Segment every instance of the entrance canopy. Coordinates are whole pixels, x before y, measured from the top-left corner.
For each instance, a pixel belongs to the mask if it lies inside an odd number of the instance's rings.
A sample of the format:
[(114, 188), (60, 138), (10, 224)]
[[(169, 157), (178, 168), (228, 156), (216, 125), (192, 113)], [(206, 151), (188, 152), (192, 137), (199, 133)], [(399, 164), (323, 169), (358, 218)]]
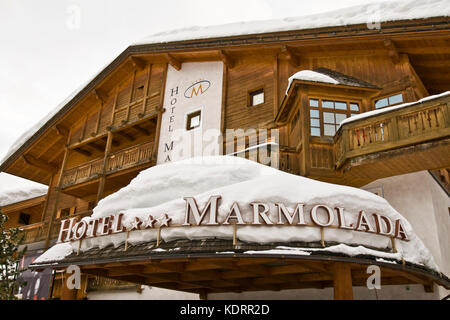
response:
[(92, 216), (79, 221), (68, 219), (62, 222), (58, 242), (34, 262), (32, 268), (38, 269), (50, 266), (61, 269), (73, 264), (81, 266), (82, 272), (153, 286), (203, 294), (207, 293), (335, 287), (335, 298), (351, 298), (351, 286), (365, 285), (368, 277), (367, 268), (370, 264), (381, 267), (381, 284), (398, 284), (419, 283), (430, 289), (434, 282), (450, 289), (450, 280), (440, 272), (431, 254), (414, 232), (407, 220), (391, 207), (385, 199), (359, 189), (325, 183), (293, 175), (238, 157), (210, 157), (182, 161), (153, 167), (141, 172), (128, 186), (100, 201)]

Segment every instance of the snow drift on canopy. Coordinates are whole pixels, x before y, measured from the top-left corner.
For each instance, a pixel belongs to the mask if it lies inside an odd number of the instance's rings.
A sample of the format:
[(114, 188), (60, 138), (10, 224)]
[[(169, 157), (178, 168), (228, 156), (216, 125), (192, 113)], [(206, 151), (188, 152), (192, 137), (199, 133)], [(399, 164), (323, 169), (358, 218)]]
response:
[[(218, 222), (224, 220), (233, 202), (238, 202), (244, 221), (252, 221), (251, 202), (282, 203), (292, 212), (297, 203), (305, 203), (305, 214), (315, 204), (325, 204), (333, 208), (344, 207), (349, 221), (355, 221), (360, 211), (383, 214), (392, 220), (401, 219), (410, 240), (408, 242), (397, 240), (397, 253), (385, 252), (390, 246), (390, 238), (370, 233), (325, 228), (325, 240), (341, 244), (323, 249), (280, 247), (285, 254), (308, 254), (312, 251), (320, 250), (341, 253), (352, 256), (364, 253), (369, 255), (401, 261), (402, 258), (410, 262), (438, 270), (433, 258), (422, 242), (414, 233), (409, 223), (382, 198), (360, 189), (321, 182), (283, 172), (245, 159), (234, 157), (207, 157), (186, 160), (156, 166), (143, 171), (125, 187), (100, 201), (91, 218), (96, 218), (124, 212), (124, 226), (130, 226), (135, 217), (144, 218), (150, 214), (157, 218), (166, 212), (171, 217), (173, 224), (183, 224), (185, 214), (185, 202), (182, 197), (194, 196), (200, 208), (203, 208), (211, 195), (222, 195), (218, 211)], [(321, 241), (320, 228), (307, 226), (238, 226), (237, 236), (240, 241), (262, 243), (276, 242), (288, 245), (292, 241), (313, 242)], [(233, 238), (233, 228), (229, 226), (201, 226), (161, 228), (161, 240), (219, 238), (228, 239)], [(84, 239), (81, 246), (81, 251), (86, 251), (94, 247), (104, 247), (111, 244), (117, 246), (125, 242), (125, 233), (100, 237)], [(67, 248), (72, 245), (74, 253), (78, 248), (78, 241), (56, 245), (35, 262), (53, 261), (61, 259), (61, 250), (71, 253)], [(130, 231), (128, 242), (133, 243), (156, 241), (156, 229)], [(274, 222), (278, 219), (273, 215), (268, 215)], [(52, 250), (58, 253), (57, 258), (52, 254)]]

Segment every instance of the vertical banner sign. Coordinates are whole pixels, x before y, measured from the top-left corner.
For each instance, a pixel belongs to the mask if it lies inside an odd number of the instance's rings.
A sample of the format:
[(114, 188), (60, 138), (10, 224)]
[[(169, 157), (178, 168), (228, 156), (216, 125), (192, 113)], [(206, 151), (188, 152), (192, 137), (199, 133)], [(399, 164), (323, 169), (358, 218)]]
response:
[(158, 164), (199, 156), (206, 156), (219, 155), (219, 142), (221, 119), (223, 62), (196, 62), (194, 63), (182, 63), (182, 69), (178, 71), (169, 65), (167, 74), (164, 104), (165, 111), (162, 118), (158, 156)]
[[(19, 288), (18, 294), (20, 295), (22, 300), (45, 300), (48, 298), (51, 284), (51, 274), (52, 270), (49, 268), (47, 268), (40, 272), (28, 270), (28, 269), (21, 273), (19, 277), (19, 280), (23, 281), (27, 284), (23, 287)], [(24, 256), (21, 262), (19, 267), (22, 269), (26, 269), (35, 259), (41, 255), (41, 253), (36, 254), (29, 254)]]

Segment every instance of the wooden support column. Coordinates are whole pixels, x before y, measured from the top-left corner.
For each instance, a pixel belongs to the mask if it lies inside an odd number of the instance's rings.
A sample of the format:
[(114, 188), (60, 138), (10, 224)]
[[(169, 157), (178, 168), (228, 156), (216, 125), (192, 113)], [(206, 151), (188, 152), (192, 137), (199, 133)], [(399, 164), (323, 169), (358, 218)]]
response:
[(147, 70), (147, 78), (144, 87), (144, 93), (142, 105), (142, 112), (138, 115), (141, 119), (146, 113), (146, 106), (149, 94), (150, 83), (151, 79), (152, 68), (152, 64), (149, 64)]
[(63, 300), (76, 300), (77, 298), (77, 296), (78, 290), (74, 289), (69, 289), (67, 286), (67, 280), (71, 275), (65, 272), (63, 274), (61, 290), (61, 295), (60, 299)]
[(228, 68), (226, 64), (224, 62), (223, 68), (222, 89), (222, 94), (221, 115), (221, 124), (220, 131), (222, 135), (222, 136), (225, 140), (225, 129), (226, 125), (225, 121), (226, 113), (225, 115), (227, 100), (228, 79)]
[(353, 300), (353, 292), (351, 271), (350, 267), (347, 263), (338, 262), (333, 265), (333, 274), (334, 296), (334, 300)]
[[(52, 213), (50, 217), (44, 248), (47, 249), (50, 245), (53, 223), (55, 219), (57, 212), (60, 195), (61, 191), (62, 179), (67, 160), (69, 152), (69, 148), (68, 147), (70, 136), (69, 136), (66, 144), (65, 147), (64, 155), (58, 179), (56, 189), (55, 187), (56, 195), (55, 200), (53, 206)], [(50, 188), (52, 187), (50, 184)], [(53, 182), (53, 177), (52, 180)]]
[(300, 98), (296, 103), (300, 103), (300, 112), (302, 116), (302, 129), (301, 127), (302, 133), (302, 152), (300, 162), (300, 174), (304, 176), (308, 176), (310, 169), (310, 126), (309, 105), (308, 96), (306, 92), (302, 91)]
[(102, 174), (99, 183), (96, 201), (96, 205), (103, 196), (104, 189), (106, 177), (105, 175), (107, 162), (108, 158), (110, 152), (113, 139), (113, 135), (111, 131), (109, 129), (107, 136), (107, 141), (106, 143), (104, 156), (102, 170)]
[(278, 84), (279, 79), (278, 64), (278, 56), (276, 55), (274, 56), (273, 71), (273, 90), (274, 102), (273, 100), (274, 106), (274, 116), (276, 116), (278, 111), (279, 105), (279, 91)]
[(158, 112), (157, 118), (157, 122), (155, 136), (155, 141), (153, 146), (152, 157), (153, 160), (157, 160), (158, 149), (159, 145), (160, 136), (162, 117), (163, 112), (162, 110)]
[(42, 214), (41, 219), (40, 221), (44, 221), (45, 218), (45, 214), (48, 208), (49, 200), (50, 199), (51, 187), (53, 183), (54, 177), (54, 175), (51, 175), (50, 182), (49, 181), (49, 186), (46, 197)]

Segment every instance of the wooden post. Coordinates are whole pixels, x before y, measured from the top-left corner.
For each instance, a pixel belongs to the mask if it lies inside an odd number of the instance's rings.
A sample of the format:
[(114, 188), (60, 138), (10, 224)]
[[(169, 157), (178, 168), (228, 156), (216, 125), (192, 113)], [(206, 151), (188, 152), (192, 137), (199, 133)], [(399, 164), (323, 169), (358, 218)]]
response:
[(102, 174), (99, 183), (96, 201), (96, 205), (101, 199), (103, 195), (106, 177), (105, 175), (106, 171), (106, 167), (108, 159), (108, 156), (110, 152), (113, 138), (113, 134), (112, 134), (111, 130), (109, 130), (107, 136), (107, 141), (106, 143), (104, 156), (102, 170)]
[[(49, 246), (51, 238), (51, 234), (53, 225), (57, 211), (60, 196), (62, 180), (63, 175), (67, 160), (69, 151), (68, 146), (70, 136), (69, 136), (65, 149), (64, 155), (57, 183), (56, 190), (56, 196), (53, 207), (49, 222), (46, 238), (45, 242), (44, 249), (47, 249)], [(53, 179), (52, 177), (52, 181), (53, 183)], [(52, 187), (50, 184), (50, 188)]]
[(53, 183), (54, 177), (54, 175), (52, 174), (50, 179), (50, 183), (49, 184), (50, 188), (48, 188), (48, 191), (46, 197), (42, 214), (41, 219), (40, 221), (44, 221), (46, 212), (47, 212), (50, 196), (51, 191), (51, 187)]
[(310, 127), (309, 104), (308, 97), (307, 93), (302, 91), (299, 101), (300, 105), (299, 107), (303, 115), (302, 120), (302, 150), (300, 171), (303, 176), (308, 176), (310, 169)]
[(61, 301), (62, 300), (76, 300), (77, 298), (77, 291), (79, 290), (73, 289), (69, 289), (67, 286), (67, 280), (71, 275), (65, 272), (62, 275), (61, 298), (60, 296)]
[(333, 272), (334, 294), (334, 300), (353, 300), (353, 292), (351, 271), (350, 267), (347, 263), (337, 262), (333, 266)]

